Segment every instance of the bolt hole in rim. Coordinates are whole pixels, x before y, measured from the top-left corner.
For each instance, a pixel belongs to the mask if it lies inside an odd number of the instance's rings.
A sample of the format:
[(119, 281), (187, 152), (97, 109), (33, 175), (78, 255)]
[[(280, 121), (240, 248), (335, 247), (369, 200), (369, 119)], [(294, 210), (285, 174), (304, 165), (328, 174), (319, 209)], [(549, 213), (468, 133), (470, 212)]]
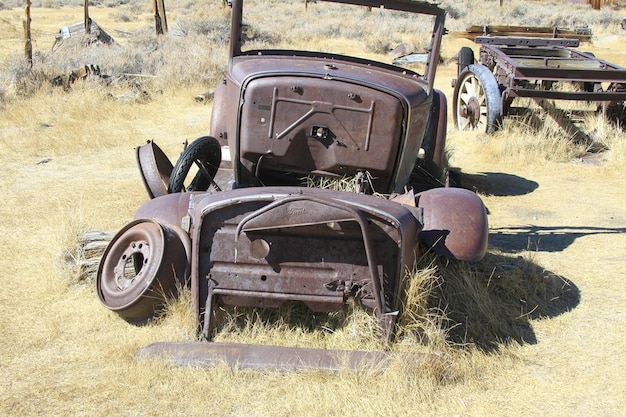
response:
[[(125, 261), (122, 270), (122, 274), (116, 276), (116, 280), (118, 284), (118, 289), (121, 291), (125, 289), (137, 279), (141, 279), (143, 266), (148, 263), (148, 258), (144, 256), (140, 251), (136, 253), (132, 253), (129, 257), (126, 253), (122, 256), (122, 260)], [(141, 250), (147, 242), (143, 242), (137, 246)]]
[(177, 286), (186, 280), (188, 274), (190, 247), (189, 237), (183, 230), (172, 225), (164, 225), (154, 220), (140, 219), (128, 224), (115, 236), (105, 250), (100, 263), (96, 280), (96, 290), (101, 303), (110, 310), (114, 311), (128, 321), (134, 323), (142, 323), (154, 316), (163, 306), (166, 299), (177, 292)]

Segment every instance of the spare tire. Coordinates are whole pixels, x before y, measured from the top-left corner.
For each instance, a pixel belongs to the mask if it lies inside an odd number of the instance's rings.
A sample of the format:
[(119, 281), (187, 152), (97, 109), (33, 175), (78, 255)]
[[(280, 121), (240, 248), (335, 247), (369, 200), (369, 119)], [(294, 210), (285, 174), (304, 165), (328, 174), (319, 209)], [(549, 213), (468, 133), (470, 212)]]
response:
[[(176, 163), (171, 174), (169, 183), (168, 192), (173, 193), (185, 191), (206, 191), (212, 184), (218, 169), (221, 162), (221, 146), (215, 137), (205, 136), (197, 139), (187, 146)], [(198, 171), (189, 185), (185, 186), (185, 180), (194, 162), (198, 167)]]

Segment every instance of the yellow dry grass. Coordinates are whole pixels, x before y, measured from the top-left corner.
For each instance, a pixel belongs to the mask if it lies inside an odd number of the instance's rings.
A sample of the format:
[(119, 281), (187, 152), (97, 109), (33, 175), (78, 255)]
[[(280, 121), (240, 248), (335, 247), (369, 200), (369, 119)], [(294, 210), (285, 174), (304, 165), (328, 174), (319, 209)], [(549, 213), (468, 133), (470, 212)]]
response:
[[(173, 70), (161, 74), (170, 78), (146, 86), (147, 98), (121, 84), (105, 87), (96, 83), (81, 83), (64, 93), (43, 83), (25, 99), (12, 95), (9, 80), (0, 85), (0, 137), (1, 188), (0, 231), (0, 415), (226, 415), (249, 416), (333, 415), (480, 416), (486, 415), (617, 416), (624, 412), (626, 375), (620, 361), (625, 346), (620, 329), (624, 320), (626, 236), (624, 158), (624, 132), (597, 118), (586, 122), (608, 148), (599, 166), (577, 159), (569, 147), (551, 148), (559, 134), (530, 133), (522, 127), (508, 128), (492, 137), (460, 133), (448, 126), (452, 165), (462, 169), (465, 185), (480, 194), (488, 209), (492, 247), (485, 261), (477, 264), (448, 263), (425, 252), (409, 284), (407, 304), (393, 350), (432, 353), (443, 359), (419, 364), (395, 363), (383, 374), (366, 371), (340, 374), (252, 372), (223, 366), (212, 369), (179, 368), (160, 361), (134, 359), (138, 349), (154, 341), (182, 341), (195, 339), (187, 292), (168, 306), (167, 315), (144, 327), (131, 326), (99, 305), (91, 282), (78, 280), (63, 260), (66, 252), (87, 229), (118, 230), (147, 198), (135, 164), (134, 147), (154, 139), (173, 160), (185, 141), (207, 134), (211, 107), (193, 101), (194, 95), (210, 87), (210, 81), (197, 78), (177, 87)], [(277, 314), (235, 309), (223, 311), (217, 340), (355, 349), (380, 349), (371, 317), (352, 307), (345, 315), (320, 317), (312, 323), (297, 307), (286, 307)], [(81, 8), (35, 9), (33, 17), (38, 36), (36, 48), (46, 49), (58, 27), (81, 20)], [(142, 17), (130, 23), (117, 17), (127, 9), (92, 8), (92, 15), (102, 27), (136, 32), (152, 24), (146, 5)], [(610, 24), (589, 49), (615, 63), (626, 64), (622, 35)], [(562, 13), (518, 0), (506, 12), (491, 13), (503, 19), (521, 19), (523, 9), (536, 16)], [(480, 11), (497, 3), (464, 2), (453, 5), (475, 24), (488, 16)], [(437, 85), (451, 98), (450, 81), (457, 67), (450, 62), (439, 69)], [(14, 37), (0, 38), (0, 59), (20, 54)], [(0, 24), (19, 25), (21, 10), (0, 10)], [(443, 57), (450, 58), (467, 40), (445, 39)], [(187, 24), (188, 9), (171, 10)], [(461, 19), (450, 19), (450, 25), (461, 25)], [(223, 14), (217, 4), (214, 13), (203, 16)], [(584, 19), (599, 19), (601, 11)]]

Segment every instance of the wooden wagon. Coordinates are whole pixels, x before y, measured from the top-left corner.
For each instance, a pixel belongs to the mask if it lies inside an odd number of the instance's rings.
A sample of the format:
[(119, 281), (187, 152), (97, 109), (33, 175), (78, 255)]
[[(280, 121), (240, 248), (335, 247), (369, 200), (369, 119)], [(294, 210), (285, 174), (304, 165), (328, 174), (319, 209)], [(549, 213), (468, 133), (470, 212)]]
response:
[(553, 100), (569, 100), (596, 103), (596, 108), (604, 111), (609, 118), (622, 123), (626, 121), (624, 103), (626, 99), (626, 69), (599, 58), (588, 52), (582, 52), (576, 49), (580, 43), (580, 39), (557, 37), (556, 30), (551, 38), (531, 36), (494, 36), (490, 34), (475, 37), (474, 41), (481, 46), (477, 63), (472, 48), (462, 47), (458, 55), (458, 78), (453, 81), (454, 90), (453, 115), (455, 124), (459, 130), (474, 130), (490, 133), (496, 130), (504, 117), (517, 113), (518, 108), (511, 106), (516, 98), (533, 98), (541, 104)]

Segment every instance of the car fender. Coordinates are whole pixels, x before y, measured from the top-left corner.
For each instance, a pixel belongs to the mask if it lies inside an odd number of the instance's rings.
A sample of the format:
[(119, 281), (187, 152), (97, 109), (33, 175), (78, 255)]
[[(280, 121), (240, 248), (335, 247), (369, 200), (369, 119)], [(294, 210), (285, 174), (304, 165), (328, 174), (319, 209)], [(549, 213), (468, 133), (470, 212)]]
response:
[(437, 253), (453, 259), (468, 261), (476, 261), (482, 259), (486, 253), (488, 244), (488, 221), (485, 207), (481, 199), (474, 193), (468, 190), (459, 188), (436, 188), (416, 194), (416, 205), (423, 209), (423, 228), (420, 234), (420, 241), (433, 249)]

